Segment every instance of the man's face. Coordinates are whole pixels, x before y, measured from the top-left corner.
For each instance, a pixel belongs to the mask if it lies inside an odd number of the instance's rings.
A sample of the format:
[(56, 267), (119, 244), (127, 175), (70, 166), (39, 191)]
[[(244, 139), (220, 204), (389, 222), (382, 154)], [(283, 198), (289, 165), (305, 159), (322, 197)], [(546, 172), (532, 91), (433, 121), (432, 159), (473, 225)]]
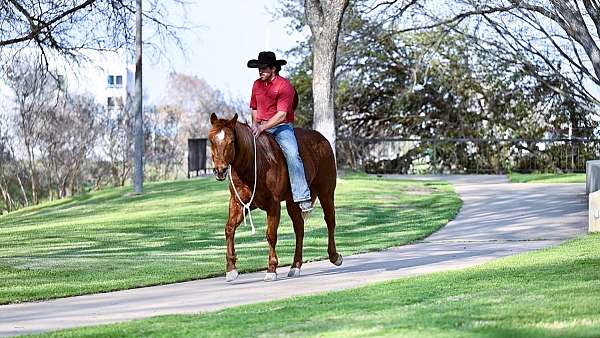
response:
[(274, 78), (275, 74), (275, 67), (260, 67), (259, 70), (259, 75), (261, 80), (266, 81), (270, 81)]

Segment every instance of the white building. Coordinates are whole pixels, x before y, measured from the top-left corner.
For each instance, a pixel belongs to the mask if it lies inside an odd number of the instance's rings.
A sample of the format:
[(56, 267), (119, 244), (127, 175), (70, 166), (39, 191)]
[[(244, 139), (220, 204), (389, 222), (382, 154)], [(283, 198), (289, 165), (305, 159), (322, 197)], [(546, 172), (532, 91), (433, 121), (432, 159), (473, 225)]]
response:
[(135, 82), (135, 66), (123, 50), (118, 52), (92, 52), (86, 53), (87, 60), (83, 61), (76, 67), (63, 63), (63, 67), (57, 69), (58, 74), (63, 74), (65, 81), (65, 87), (67, 92), (94, 96), (97, 102), (103, 104), (109, 109), (122, 109), (127, 102), (127, 99), (133, 97), (134, 86)]

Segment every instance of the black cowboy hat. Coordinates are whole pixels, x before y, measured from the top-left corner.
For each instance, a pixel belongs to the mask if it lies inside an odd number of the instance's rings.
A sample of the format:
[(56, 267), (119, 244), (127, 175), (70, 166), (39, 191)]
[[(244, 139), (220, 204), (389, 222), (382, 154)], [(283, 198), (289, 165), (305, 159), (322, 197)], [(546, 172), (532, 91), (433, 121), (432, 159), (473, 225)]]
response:
[(279, 66), (287, 64), (287, 60), (277, 60), (275, 55), (276, 54), (270, 51), (264, 51), (259, 53), (258, 59), (252, 59), (247, 62), (247, 68), (255, 68), (268, 67)]

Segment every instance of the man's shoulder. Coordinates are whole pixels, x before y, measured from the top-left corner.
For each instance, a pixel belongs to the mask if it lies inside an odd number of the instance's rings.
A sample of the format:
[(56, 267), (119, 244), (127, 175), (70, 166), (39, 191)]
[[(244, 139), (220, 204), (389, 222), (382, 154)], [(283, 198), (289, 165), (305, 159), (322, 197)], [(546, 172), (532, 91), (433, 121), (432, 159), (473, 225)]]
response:
[(294, 87), (290, 80), (284, 77), (280, 76), (278, 76), (278, 78), (280, 82), (280, 86), (285, 87), (292, 89), (294, 88)]
[(256, 80), (255, 80), (252, 86), (252, 89), (253, 95), (256, 91), (260, 91), (262, 87), (260, 85), (261, 81), (260, 78)]
[(291, 84), (290, 80), (287, 78), (280, 75), (277, 75), (277, 79), (280, 81), (282, 81), (282, 82)]

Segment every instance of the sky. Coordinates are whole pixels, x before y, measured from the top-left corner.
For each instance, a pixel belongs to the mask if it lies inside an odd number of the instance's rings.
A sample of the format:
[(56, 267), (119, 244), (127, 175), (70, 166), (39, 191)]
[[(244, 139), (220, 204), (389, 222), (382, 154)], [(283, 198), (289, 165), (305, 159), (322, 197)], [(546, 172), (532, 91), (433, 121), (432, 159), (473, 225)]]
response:
[[(273, 15), (266, 9), (274, 9), (279, 2), (275, 0), (196, 0), (195, 3), (187, 5), (185, 13), (189, 25), (197, 27), (179, 35), (185, 45), (184, 53), (169, 45), (168, 59), (162, 58), (157, 62), (149, 55), (144, 57), (144, 67), (143, 84), (147, 102), (159, 103), (165, 88), (167, 75), (172, 71), (197, 76), (204, 79), (213, 87), (224, 93), (226, 97), (249, 100), (253, 81), (258, 78), (257, 70), (247, 68), (246, 63), (249, 59), (256, 59), (260, 51), (267, 50), (275, 51), (279, 59), (283, 58), (283, 52), (295, 46), (304, 35), (297, 33), (289, 34), (285, 20), (274, 21)], [(181, 24), (183, 16), (179, 9), (173, 7), (169, 20), (175, 24)], [(281, 74), (285, 76), (285, 65)], [(293, 59), (287, 61), (293, 64)]]

